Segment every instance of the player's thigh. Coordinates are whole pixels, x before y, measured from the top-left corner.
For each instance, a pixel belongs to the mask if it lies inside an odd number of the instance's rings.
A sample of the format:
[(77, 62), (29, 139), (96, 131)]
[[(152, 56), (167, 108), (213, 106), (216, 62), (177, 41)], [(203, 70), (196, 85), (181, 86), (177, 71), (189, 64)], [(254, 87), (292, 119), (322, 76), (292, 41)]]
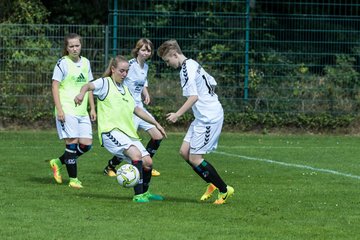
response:
[(222, 127), (222, 121), (220, 121), (216, 123), (207, 124), (199, 123), (194, 126), (190, 142), (190, 154), (206, 154), (211, 152), (217, 148), (218, 142)]
[[(141, 159), (145, 160), (144, 159), (145, 157), (150, 155), (149, 153), (144, 146), (140, 140), (137, 139), (132, 142), (132, 143), (140, 152)], [(148, 161), (146, 157), (145, 161)], [(150, 157), (150, 161), (152, 161), (151, 159)]]
[(115, 130), (112, 131), (107, 133), (104, 133), (101, 135), (102, 139), (102, 143), (103, 145), (111, 154), (121, 158), (127, 158), (127, 156), (124, 152), (132, 146), (132, 140), (125, 134), (119, 131)]
[[(78, 119), (79, 137), (81, 140), (82, 138), (84, 142), (81, 143), (88, 145), (92, 144), (92, 125), (89, 116), (79, 116)], [(87, 143), (84, 143), (85, 142)]]
[[(132, 160), (139, 160), (141, 159), (143, 162), (143, 166), (149, 169), (152, 165), (152, 159), (150, 156), (150, 155), (146, 149), (143, 145), (140, 140), (135, 140), (131, 143), (134, 144), (131, 146), (135, 148), (131, 148), (132, 150), (136, 149), (140, 155), (136, 155), (136, 157), (134, 156), (131, 157)], [(140, 158), (138, 157), (140, 156)]]
[(64, 138), (64, 141), (66, 145), (74, 144), (78, 144), (79, 143), (78, 138)]
[(79, 126), (78, 119), (74, 116), (66, 114), (65, 115), (65, 120), (66, 121), (62, 122), (57, 119), (55, 120), (56, 122), (56, 126), (58, 134), (60, 139), (64, 139), (79, 138)]
[(180, 150), (179, 152), (182, 157), (186, 160), (189, 160), (189, 155), (190, 143), (186, 141), (183, 141), (182, 146), (181, 144)]
[(131, 145), (128, 149), (124, 150), (124, 154), (130, 158), (132, 160), (140, 160), (142, 157), (140, 150), (134, 145)]
[(159, 130), (154, 126), (153, 127), (147, 130), (148, 134), (150, 135), (152, 139), (159, 140), (163, 139), (163, 136)]

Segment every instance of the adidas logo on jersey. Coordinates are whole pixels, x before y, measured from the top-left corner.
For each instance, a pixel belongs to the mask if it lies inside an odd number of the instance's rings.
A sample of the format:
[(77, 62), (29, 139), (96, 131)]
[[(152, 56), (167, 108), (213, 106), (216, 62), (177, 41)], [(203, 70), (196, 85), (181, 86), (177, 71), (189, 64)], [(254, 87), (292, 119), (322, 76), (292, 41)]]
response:
[(77, 82), (86, 82), (86, 80), (83, 74), (81, 73), (78, 77), (76, 81)]

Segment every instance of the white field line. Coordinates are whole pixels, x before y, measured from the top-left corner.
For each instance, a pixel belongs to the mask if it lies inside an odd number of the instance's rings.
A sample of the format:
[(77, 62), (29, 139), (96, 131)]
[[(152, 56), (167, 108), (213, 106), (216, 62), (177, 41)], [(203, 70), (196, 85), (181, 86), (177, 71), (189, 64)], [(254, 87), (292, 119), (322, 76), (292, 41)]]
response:
[(340, 149), (348, 148), (352, 148), (357, 149), (357, 147), (353, 146), (346, 147), (342, 146), (341, 147), (333, 146), (324, 146), (320, 147), (312, 146), (308, 146), (304, 147), (300, 146), (248, 146), (242, 145), (244, 146), (239, 145), (241, 146), (221, 146), (221, 148), (234, 149), (310, 149), (308, 148), (317, 149), (333, 149), (342, 148)]
[(358, 179), (360, 180), (360, 176), (341, 172), (333, 170), (320, 168), (317, 168), (305, 165), (288, 163), (284, 162), (277, 161), (269, 159), (258, 158), (240, 155), (227, 153), (225, 152), (214, 151), (214, 153), (218, 154), (223, 155), (240, 158), (247, 160), (254, 161), (265, 162), (267, 163), (280, 165), (290, 167), (305, 169), (332, 174), (351, 178)]

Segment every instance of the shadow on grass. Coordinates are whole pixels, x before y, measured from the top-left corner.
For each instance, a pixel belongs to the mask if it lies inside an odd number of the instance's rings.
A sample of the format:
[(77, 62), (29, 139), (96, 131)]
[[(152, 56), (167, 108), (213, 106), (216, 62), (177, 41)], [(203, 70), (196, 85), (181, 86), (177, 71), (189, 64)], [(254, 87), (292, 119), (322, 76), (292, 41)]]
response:
[[(90, 189), (83, 188), (85, 189), (74, 189), (74, 191), (78, 191), (76, 193), (77, 196), (88, 199), (92, 198), (97, 199), (109, 200), (132, 201), (133, 193), (133, 192), (124, 194), (126, 193), (123, 192), (118, 194), (107, 193), (103, 193), (99, 192), (100, 193), (88, 192), (94, 190), (94, 189), (90, 190)], [(50, 176), (46, 177), (48, 176), (40, 177), (32, 176), (28, 178), (27, 177), (27, 181), (37, 184), (46, 185), (52, 185), (62, 187), (62, 186), (67, 187), (68, 187), (66, 182), (62, 184), (57, 184), (54, 179)], [(165, 198), (164, 202), (181, 203), (203, 204), (207, 204), (205, 202), (201, 202), (194, 198), (186, 198), (174, 196), (168, 196), (165, 194), (160, 193)], [(151, 201), (154, 202), (159, 202), (157, 201)], [(153, 192), (156, 193), (158, 192)]]
[(48, 176), (40, 177), (32, 176), (28, 178), (28, 181), (35, 183), (48, 185), (51, 184), (56, 184), (55, 180), (51, 177), (46, 177)]
[[(77, 194), (78, 196), (86, 198), (102, 199), (111, 200), (130, 201), (132, 201), (133, 196), (132, 194), (126, 195), (114, 194), (113, 196), (112, 194), (96, 193), (83, 192)], [(161, 203), (159, 202), (170, 203), (184, 203), (201, 204), (205, 204), (202, 202), (198, 201), (195, 199), (191, 199), (172, 197), (168, 197), (165, 195), (161, 195), (165, 197), (165, 200), (161, 201), (150, 201), (152, 202), (156, 202)]]
[(80, 192), (81, 190), (77, 193), (77, 196), (88, 199), (94, 199), (111, 200), (121, 200), (125, 201), (128, 200), (132, 200), (132, 196), (121, 196), (113, 194), (107, 193), (94, 193), (84, 192)]

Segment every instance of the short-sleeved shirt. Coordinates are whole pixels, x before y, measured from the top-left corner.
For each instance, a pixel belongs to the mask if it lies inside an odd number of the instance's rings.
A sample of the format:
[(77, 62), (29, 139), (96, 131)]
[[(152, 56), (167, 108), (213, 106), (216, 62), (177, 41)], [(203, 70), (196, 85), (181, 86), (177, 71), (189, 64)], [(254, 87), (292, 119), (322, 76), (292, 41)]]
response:
[[(74, 97), (78, 94), (82, 86), (88, 83), (93, 77), (91, 70), (90, 63), (88, 59), (84, 57), (80, 57), (78, 62), (73, 62), (68, 56), (64, 56), (60, 59), (59, 59), (54, 68), (53, 77), (52, 79), (59, 82), (59, 96), (61, 104), (63, 111), (67, 114), (79, 116), (84, 116), (88, 115), (87, 109), (88, 103), (88, 93), (84, 97), (84, 104), (81, 106), (75, 106), (73, 101)], [(55, 115), (57, 114), (57, 110), (55, 107)]]
[[(60, 58), (54, 68), (52, 79), (60, 82), (64, 80), (67, 75), (68, 71), (68, 67), (64, 58)], [(94, 80), (90, 65), (89, 61), (88, 63), (89, 64), (88, 69), (89, 69), (88, 76), (88, 81)], [(80, 61), (79, 61), (75, 64), (80, 68), (82, 65), (82, 57), (80, 57)]]
[(148, 87), (148, 82), (147, 78), (148, 70), (148, 66), (145, 62), (143, 68), (140, 65), (137, 61), (135, 57), (129, 61), (129, 71), (126, 78), (125, 77), (124, 83), (128, 88), (133, 96), (137, 106), (143, 108), (142, 97), (142, 92), (144, 87)]
[(195, 61), (191, 59), (186, 59), (181, 67), (180, 74), (180, 80), (183, 92), (183, 96), (187, 97), (196, 95), (198, 98), (197, 102), (192, 106), (193, 113), (196, 119), (204, 123), (214, 123), (218, 121), (223, 118), (223, 109), (221, 104), (218, 99), (218, 97), (214, 91), (217, 84), (215, 80), (211, 75), (207, 73), (201, 65)]
[(101, 143), (102, 141), (102, 133), (109, 132), (115, 129), (122, 131), (130, 137), (135, 138), (139, 138), (137, 134), (133, 119), (133, 115), (135, 107), (136, 107), (135, 102), (128, 89), (125, 85), (117, 83), (110, 78), (112, 77), (107, 77), (105, 78), (100, 78), (92, 82), (95, 88), (93, 91), (93, 94), (98, 97), (99, 101), (97, 103), (98, 127), (98, 131)]

